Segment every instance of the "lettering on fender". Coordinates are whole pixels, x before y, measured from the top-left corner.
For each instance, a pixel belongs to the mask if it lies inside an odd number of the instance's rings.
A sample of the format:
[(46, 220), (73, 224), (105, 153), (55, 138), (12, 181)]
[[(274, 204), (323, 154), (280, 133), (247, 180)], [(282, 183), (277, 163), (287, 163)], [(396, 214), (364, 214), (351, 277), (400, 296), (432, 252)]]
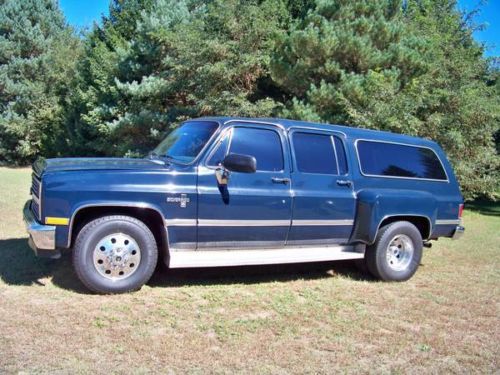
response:
[(189, 203), (190, 202), (190, 198), (184, 193), (180, 194), (180, 197), (167, 197), (167, 203), (180, 203), (180, 207), (182, 208), (186, 208), (188, 202)]

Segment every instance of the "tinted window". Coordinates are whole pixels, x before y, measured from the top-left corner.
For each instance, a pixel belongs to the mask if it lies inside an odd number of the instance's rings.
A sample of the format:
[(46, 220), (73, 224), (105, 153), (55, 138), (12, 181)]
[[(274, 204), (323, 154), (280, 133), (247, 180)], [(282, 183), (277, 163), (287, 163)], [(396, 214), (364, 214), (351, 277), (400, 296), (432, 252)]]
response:
[(209, 162), (208, 160), (207, 165), (212, 166), (217, 166), (221, 164), (227, 153), (227, 149), (229, 142), (231, 132), (227, 132), (224, 136), (218, 143), (215, 150), (210, 157)]
[(336, 160), (332, 137), (328, 135), (324, 135), (308, 133), (293, 133), (293, 146), (298, 170), (305, 173), (338, 174), (337, 162)]
[(357, 145), (362, 171), (364, 174), (398, 177), (423, 178), (427, 179), (446, 180), (447, 178), (442, 166), (437, 156), (432, 150), (425, 148), (379, 142), (359, 141)]
[(257, 161), (257, 170), (262, 171), (280, 171), (284, 169), (283, 160), (283, 156), (280, 137), (275, 131), (264, 129), (236, 127), (233, 130), (229, 153), (233, 153), (254, 156)]
[(336, 153), (339, 167), (339, 174), (343, 175), (347, 174), (348, 170), (347, 161), (344, 147), (342, 142), (339, 138), (334, 136), (334, 140), (336, 149)]

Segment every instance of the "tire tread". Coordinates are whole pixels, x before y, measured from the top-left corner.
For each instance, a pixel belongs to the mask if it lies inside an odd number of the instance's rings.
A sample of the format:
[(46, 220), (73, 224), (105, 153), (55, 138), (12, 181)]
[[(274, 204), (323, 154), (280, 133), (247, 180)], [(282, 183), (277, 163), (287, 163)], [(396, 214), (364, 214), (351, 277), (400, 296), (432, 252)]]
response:
[(416, 271), (416, 267), (407, 277), (400, 279), (396, 279), (383, 270), (382, 266), (379, 262), (380, 253), (385, 253), (388, 240), (391, 240), (387, 237), (395, 236), (393, 232), (396, 227), (405, 227), (414, 231), (418, 239), (417, 243), (414, 243), (416, 253), (417, 251), (418, 262), (420, 262), (422, 251), (422, 237), (417, 227), (409, 221), (395, 221), (380, 228), (374, 243), (366, 248), (365, 258), (366, 260), (366, 265), (370, 273), (375, 277), (381, 280), (390, 281), (403, 281), (409, 279)]
[[(149, 227), (141, 221), (133, 217), (124, 215), (111, 215), (109, 216), (103, 216), (93, 220), (84, 225), (77, 236), (73, 250), (73, 267), (78, 277), (85, 286), (90, 290), (99, 294), (122, 293), (126, 293), (138, 290), (149, 280), (154, 272), (158, 256), (158, 251), (155, 238)], [(148, 257), (149, 261), (154, 263), (154, 265), (148, 264), (147, 268), (148, 272), (143, 276), (141, 285), (112, 291), (98, 286), (89, 278), (87, 273), (83, 272), (81, 265), (83, 262), (83, 258), (86, 255), (84, 249), (87, 238), (96, 228), (105, 223), (111, 221), (119, 221), (126, 221), (136, 225), (143, 230), (147, 238), (148, 245), (153, 249), (153, 253), (151, 257)]]

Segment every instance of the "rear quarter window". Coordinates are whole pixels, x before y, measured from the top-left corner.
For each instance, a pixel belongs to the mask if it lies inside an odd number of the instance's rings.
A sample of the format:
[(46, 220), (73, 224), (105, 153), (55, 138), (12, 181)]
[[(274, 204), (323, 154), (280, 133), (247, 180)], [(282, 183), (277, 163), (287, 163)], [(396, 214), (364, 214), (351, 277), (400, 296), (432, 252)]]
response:
[(401, 144), (360, 140), (357, 143), (357, 147), (361, 171), (364, 175), (403, 178), (427, 179), (443, 181), (447, 181), (447, 176), (440, 160), (434, 151), (428, 148)]

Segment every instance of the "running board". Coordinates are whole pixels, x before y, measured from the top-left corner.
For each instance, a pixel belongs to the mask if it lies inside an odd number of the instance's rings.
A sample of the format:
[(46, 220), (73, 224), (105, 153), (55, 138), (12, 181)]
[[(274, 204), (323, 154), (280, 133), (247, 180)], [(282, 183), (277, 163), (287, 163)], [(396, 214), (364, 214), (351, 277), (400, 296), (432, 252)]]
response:
[(364, 258), (365, 245), (357, 245), (355, 246), (302, 247), (298, 247), (274, 249), (242, 250), (217, 250), (195, 251), (170, 251), (169, 268), (185, 268), (208, 267), (258, 265), (275, 264), (298, 263), (327, 261), (360, 259)]

